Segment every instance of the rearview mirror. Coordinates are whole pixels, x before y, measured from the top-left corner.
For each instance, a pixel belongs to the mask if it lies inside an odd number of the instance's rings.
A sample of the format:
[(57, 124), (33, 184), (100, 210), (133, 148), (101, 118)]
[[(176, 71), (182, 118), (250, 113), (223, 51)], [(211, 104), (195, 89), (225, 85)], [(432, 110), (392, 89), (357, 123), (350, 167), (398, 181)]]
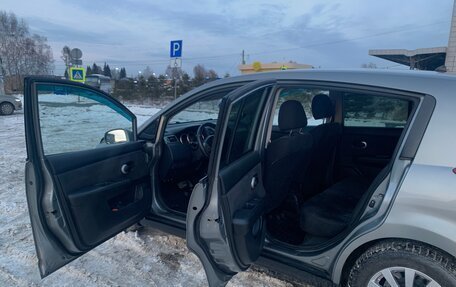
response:
[(120, 143), (129, 142), (130, 140), (130, 135), (128, 131), (123, 129), (114, 129), (105, 133), (104, 140), (105, 143), (108, 144), (116, 144)]

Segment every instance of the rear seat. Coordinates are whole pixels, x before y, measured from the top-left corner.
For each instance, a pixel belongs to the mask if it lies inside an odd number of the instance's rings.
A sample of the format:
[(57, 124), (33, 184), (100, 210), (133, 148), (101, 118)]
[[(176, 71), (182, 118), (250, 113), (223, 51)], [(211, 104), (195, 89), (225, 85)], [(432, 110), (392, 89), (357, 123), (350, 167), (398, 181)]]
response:
[[(332, 237), (338, 234), (348, 226), (357, 210), (362, 207), (364, 201), (362, 196), (367, 197), (372, 189), (376, 188), (380, 181), (386, 176), (388, 169), (384, 168), (371, 184), (371, 180), (360, 176), (350, 177), (334, 184), (332, 176), (334, 171), (334, 159), (337, 147), (340, 141), (342, 129), (339, 123), (331, 122), (319, 125), (310, 131), (314, 139), (314, 145), (312, 152), (311, 164), (301, 179), (300, 185), (302, 194), (305, 201), (301, 207), (300, 218), (300, 226), (302, 230), (311, 235), (318, 237)], [(312, 111), (314, 119), (331, 119), (334, 117), (335, 109), (329, 97), (324, 94), (317, 94), (312, 101)]]
[(372, 183), (362, 177), (353, 177), (347, 178), (333, 185), (324, 191), (311, 198), (302, 205), (300, 220), (300, 226), (302, 230), (311, 235), (319, 237), (333, 237), (345, 229), (350, 223), (355, 213), (361, 208), (367, 198), (371, 193), (381, 183), (388, 173), (389, 169), (388, 164), (377, 176)]
[(314, 137), (314, 145), (312, 149), (310, 166), (304, 170), (304, 174), (299, 179), (301, 193), (304, 199), (309, 198), (321, 192), (333, 184), (333, 177), (334, 160), (337, 147), (340, 141), (341, 131), (341, 125), (333, 121), (335, 110), (334, 106), (329, 97), (325, 94), (316, 94), (312, 100), (312, 110), (313, 118), (317, 120), (322, 119), (330, 119), (330, 121), (319, 125), (308, 131)]

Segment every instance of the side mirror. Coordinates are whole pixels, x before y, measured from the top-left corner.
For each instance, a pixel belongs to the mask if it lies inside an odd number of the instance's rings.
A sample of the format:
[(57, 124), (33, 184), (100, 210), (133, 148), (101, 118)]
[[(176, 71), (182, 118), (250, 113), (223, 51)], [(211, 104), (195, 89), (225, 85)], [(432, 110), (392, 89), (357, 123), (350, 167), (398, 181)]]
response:
[(114, 129), (105, 133), (104, 140), (105, 143), (108, 144), (116, 144), (120, 143), (129, 142), (130, 140), (130, 132), (126, 130), (122, 129)]

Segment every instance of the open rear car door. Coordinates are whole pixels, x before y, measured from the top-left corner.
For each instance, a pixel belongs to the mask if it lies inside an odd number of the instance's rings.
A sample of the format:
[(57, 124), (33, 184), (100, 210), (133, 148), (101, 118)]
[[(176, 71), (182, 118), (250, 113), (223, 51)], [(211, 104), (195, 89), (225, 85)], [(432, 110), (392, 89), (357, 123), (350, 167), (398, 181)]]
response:
[(26, 142), (27, 150), (26, 173), (26, 194), (41, 276), (46, 276), (142, 219), (151, 207), (150, 177), (148, 169), (150, 158), (143, 148), (144, 143), (136, 139), (136, 118), (129, 110), (109, 95), (101, 91), (81, 84), (53, 78), (31, 77), (25, 80), (24, 95)]
[(209, 286), (223, 286), (238, 272), (246, 270), (260, 255), (263, 247), (265, 232), (264, 217), (265, 192), (262, 181), (262, 156), (266, 141), (266, 133), (269, 122), (272, 104), (272, 98), (275, 88), (275, 80), (267, 80), (250, 83), (232, 92), (222, 99), (208, 170), (208, 176), (195, 186), (189, 202), (187, 216), (187, 245), (200, 259), (205, 269)]

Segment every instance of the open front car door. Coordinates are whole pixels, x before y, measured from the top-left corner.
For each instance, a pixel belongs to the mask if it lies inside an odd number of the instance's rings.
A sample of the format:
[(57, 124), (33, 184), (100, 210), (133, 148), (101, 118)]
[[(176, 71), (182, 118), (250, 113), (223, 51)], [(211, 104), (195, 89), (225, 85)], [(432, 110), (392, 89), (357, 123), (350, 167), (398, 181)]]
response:
[(106, 93), (84, 85), (64, 80), (36, 77), (25, 79), (24, 97), (27, 156), (26, 167), (26, 193), (41, 276), (46, 276), (97, 246), (143, 218), (149, 210), (151, 205), (150, 178), (148, 168), (149, 158), (143, 148), (144, 143), (136, 139), (136, 118), (130, 111)]
[(209, 163), (208, 176), (195, 186), (189, 202), (187, 216), (187, 245), (200, 259), (205, 269), (208, 281), (210, 286), (223, 286), (238, 272), (246, 270), (260, 255), (264, 244), (265, 228), (263, 217), (265, 210), (265, 192), (262, 179), (262, 157), (266, 139), (266, 132), (269, 122), (272, 104), (270, 95), (274, 93), (276, 81), (268, 80), (248, 84), (232, 92), (222, 100), (216, 131)]

